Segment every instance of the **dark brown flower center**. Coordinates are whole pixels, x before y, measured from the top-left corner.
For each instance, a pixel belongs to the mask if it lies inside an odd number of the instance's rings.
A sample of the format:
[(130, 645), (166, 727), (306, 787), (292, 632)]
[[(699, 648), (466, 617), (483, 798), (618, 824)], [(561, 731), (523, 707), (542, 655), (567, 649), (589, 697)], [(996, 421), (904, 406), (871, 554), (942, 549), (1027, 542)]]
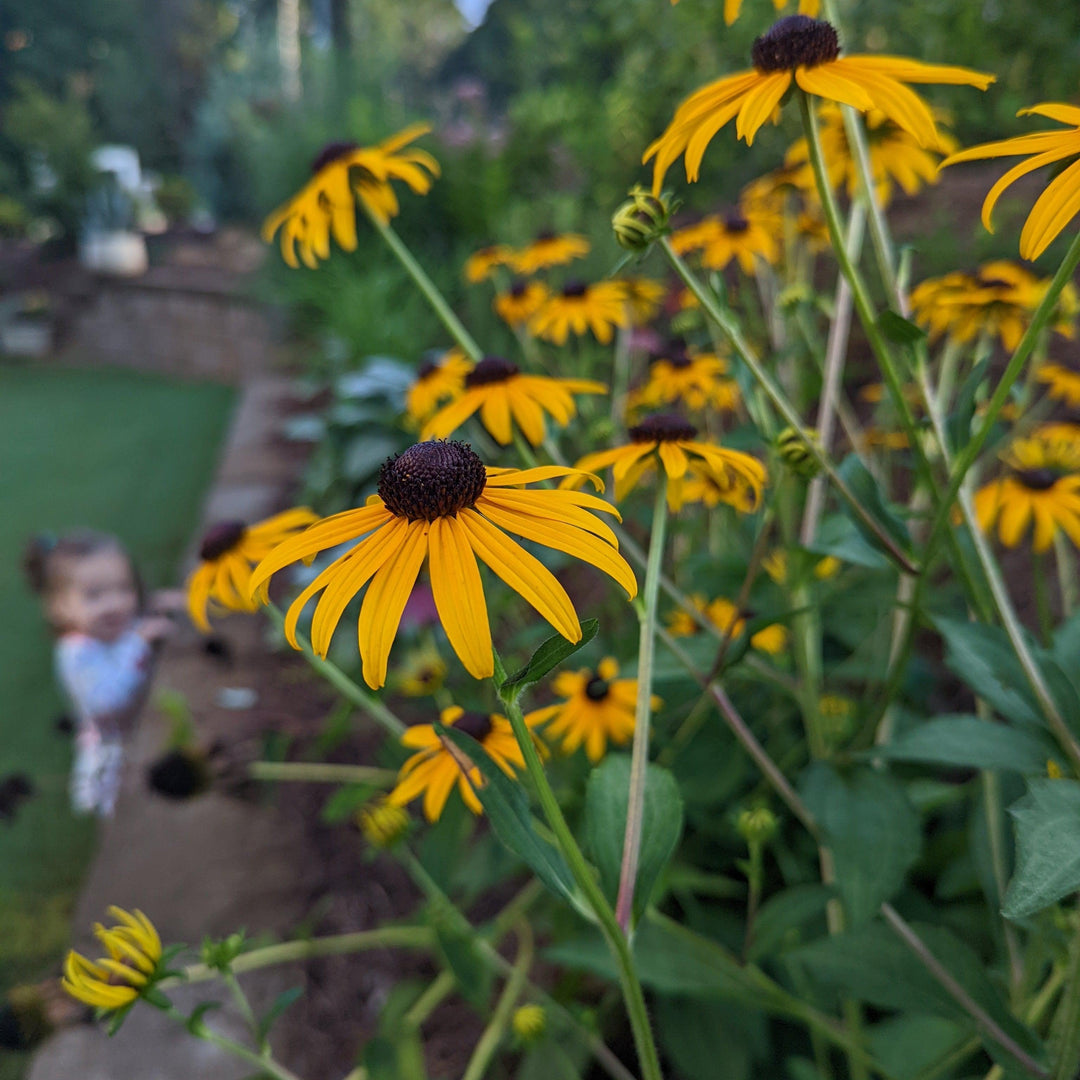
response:
[(581, 298), (585, 296), (588, 290), (588, 286), (584, 281), (578, 280), (572, 280), (564, 285), (562, 292), (563, 298)]
[(421, 520), (433, 521), (438, 518), (455, 516), (462, 509), (473, 506), (485, 487), (486, 473), (483, 463), (466, 443), (436, 440), (417, 444), (384, 462), (380, 471), (378, 492), (387, 508), (394, 514), (412, 521)]
[(650, 364), (663, 361), (678, 369), (684, 369), (690, 366), (692, 362), (687, 352), (685, 343), (678, 340), (671, 340), (661, 349), (650, 356)]
[(467, 711), (451, 725), (457, 730), (462, 731), (481, 743), (490, 733), (492, 729), (492, 720), (490, 715), (477, 712)]
[(755, 40), (752, 47), (752, 62), (755, 69), (762, 73), (793, 71), (799, 67), (814, 67), (834, 61), (838, 58), (840, 46), (837, 31), (830, 23), (800, 15), (794, 15), (780, 19), (766, 33)]
[(1013, 288), (1013, 284), (1003, 279), (999, 278), (977, 276), (976, 280), (979, 286), (984, 288), (1003, 289)]
[(521, 299), (525, 294), (528, 288), (528, 282), (524, 280), (518, 279), (512, 283), (510, 290), (510, 295), (516, 299)]
[(697, 435), (697, 429), (678, 413), (660, 413), (650, 415), (629, 430), (630, 441), (637, 443), (679, 441), (687, 441), (695, 439)]
[(538, 244), (543, 243), (548, 243), (554, 240), (557, 234), (554, 230), (544, 230), (537, 233), (534, 242)]
[(200, 559), (204, 561), (213, 561), (234, 548), (243, 537), (246, 531), (246, 523), (239, 521), (226, 521), (217, 523), (208, 529), (201, 542), (200, 549)]
[(592, 701), (597, 702), (604, 700), (608, 696), (610, 689), (610, 685), (608, 681), (594, 674), (587, 683), (584, 691), (587, 698)]
[(433, 375), (440, 370), (440, 364), (433, 360), (427, 360), (422, 363), (418, 369), (416, 377), (418, 381), (422, 381)]
[(347, 141), (336, 141), (328, 144), (316, 155), (311, 164), (311, 174), (316, 174), (329, 164), (346, 156), (359, 148), (359, 144)]
[(1051, 468), (1039, 468), (1020, 470), (1016, 471), (1016, 476), (1022, 485), (1032, 490), (1043, 491), (1051, 489), (1059, 478), (1057, 473)]
[(750, 227), (750, 222), (737, 210), (729, 213), (725, 219), (725, 229), (728, 233), (737, 234), (741, 234), (747, 232)]
[(497, 356), (484, 356), (466, 377), (465, 382), (466, 387), (471, 388), (505, 381), (519, 373), (519, 368), (513, 362)]

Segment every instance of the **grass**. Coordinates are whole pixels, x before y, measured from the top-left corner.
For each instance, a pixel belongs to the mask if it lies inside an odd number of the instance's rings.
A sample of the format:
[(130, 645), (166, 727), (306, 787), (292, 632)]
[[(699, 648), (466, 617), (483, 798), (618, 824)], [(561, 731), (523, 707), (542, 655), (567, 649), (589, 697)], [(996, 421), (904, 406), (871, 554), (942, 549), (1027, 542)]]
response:
[[(13, 822), (0, 821), (0, 992), (20, 981), (42, 977), (53, 968), (67, 942), (71, 909), (95, 846), (94, 824), (71, 816), (66, 792), (72, 740), (55, 732), (53, 722), (64, 709), (52, 674), (52, 644), (36, 601), (22, 580), (20, 564), (24, 543), (34, 531), (87, 526), (115, 533), (128, 545), (149, 588), (175, 585), (178, 561), (197, 520), (203, 495), (212, 477), (234, 394), (222, 386), (178, 382), (126, 372), (69, 370), (0, 366), (0, 608), (4, 622), (0, 649), (0, 777), (16, 771), (30, 775), (37, 795), (22, 804)], [(0, 1063), (0, 1080), (18, 1073)]]

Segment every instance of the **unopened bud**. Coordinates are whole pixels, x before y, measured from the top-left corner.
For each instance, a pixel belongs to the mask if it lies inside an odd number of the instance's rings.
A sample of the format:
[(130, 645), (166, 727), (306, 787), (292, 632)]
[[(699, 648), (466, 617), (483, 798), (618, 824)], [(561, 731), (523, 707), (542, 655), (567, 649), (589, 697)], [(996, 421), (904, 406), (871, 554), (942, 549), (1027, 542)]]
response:
[(374, 847), (385, 848), (393, 846), (405, 833), (409, 826), (409, 816), (405, 808), (388, 803), (383, 797), (368, 804), (361, 809), (358, 816), (358, 824), (366, 840)]
[(637, 185), (630, 193), (630, 197), (618, 209), (612, 217), (612, 226), (617, 242), (625, 249), (636, 252), (644, 252), (667, 231), (671, 210), (670, 197), (665, 194), (655, 196)]
[(775, 814), (767, 806), (743, 810), (738, 817), (736, 826), (739, 833), (748, 845), (765, 845), (777, 834), (779, 822)]
[(524, 1043), (529, 1044), (538, 1041), (544, 1034), (546, 1027), (546, 1014), (544, 1008), (538, 1005), (532, 1004), (517, 1008), (512, 1017), (512, 1028), (516, 1036)]
[[(809, 443), (801, 432), (792, 427), (786, 427), (777, 436), (775, 444), (778, 455), (783, 463), (796, 475), (809, 479), (818, 473), (819, 466)], [(817, 445), (817, 433), (811, 430), (807, 432), (815, 447)]]

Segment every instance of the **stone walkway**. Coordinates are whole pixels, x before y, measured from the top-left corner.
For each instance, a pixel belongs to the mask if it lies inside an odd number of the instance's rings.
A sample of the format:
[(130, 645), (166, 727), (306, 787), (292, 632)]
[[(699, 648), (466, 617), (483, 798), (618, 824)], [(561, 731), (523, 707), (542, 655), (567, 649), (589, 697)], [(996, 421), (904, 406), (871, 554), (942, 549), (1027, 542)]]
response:
[[(243, 926), (251, 934), (286, 935), (308, 911), (308, 891), (298, 885), (308, 873), (318, 879), (317, 856), (305, 842), (303, 820), (264, 801), (244, 801), (215, 792), (184, 802), (167, 800), (149, 790), (144, 779), (147, 764), (160, 755), (168, 741), (168, 722), (150, 707), (130, 748), (130, 762), (116, 817), (102, 829), (99, 849), (74, 915), (74, 946), (97, 953), (89, 931), (110, 903), (145, 910), (167, 942), (199, 943), (204, 935), (223, 936)], [(28, 1080), (234, 1080), (251, 1075), (253, 1069), (196, 1039), (152, 1008), (135, 1008), (119, 1034), (110, 1040), (101, 1028), (84, 1026), (59, 1033), (36, 1056)], [(231, 746), (260, 734), (253, 714), (222, 708), (218, 699), (223, 688), (253, 688), (263, 701), (290, 701), (289, 677), (296, 679), (296, 667), (268, 667), (261, 618), (239, 616), (220, 623), (234, 658), (229, 666), (208, 656), (193, 630), (178, 635), (163, 655), (155, 690), (171, 689), (185, 696), (204, 742), (220, 739)], [(261, 376), (244, 386), (215, 483), (205, 508), (204, 525), (223, 519), (257, 519), (286, 506), (296, 479), (296, 453), (277, 438), (278, 421), (291, 396), (288, 379)], [(268, 1004), (282, 989), (304, 982), (295, 969), (280, 968), (247, 976), (243, 982), (255, 1000)], [(244, 1030), (235, 1011), (225, 1009), (210, 1013), (206, 1021), (223, 1034), (242, 1039)], [(220, 985), (211, 996), (204, 987), (186, 987), (171, 995), (180, 1008), (189, 1009), (208, 996), (224, 997)]]

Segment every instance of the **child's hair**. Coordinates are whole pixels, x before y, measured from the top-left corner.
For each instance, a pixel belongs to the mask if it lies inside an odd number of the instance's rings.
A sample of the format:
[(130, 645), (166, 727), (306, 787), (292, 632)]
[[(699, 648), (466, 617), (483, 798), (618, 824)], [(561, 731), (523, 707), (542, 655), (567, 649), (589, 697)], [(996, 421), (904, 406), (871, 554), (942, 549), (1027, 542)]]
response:
[[(115, 552), (131, 562), (130, 555), (119, 539), (112, 535), (88, 529), (77, 529), (60, 536), (47, 532), (38, 533), (27, 543), (23, 563), (25, 575), (31, 590), (43, 598), (47, 598), (65, 582), (65, 572), (72, 563), (82, 558), (108, 550)], [(141, 598), (142, 588), (136, 573), (136, 586)]]

